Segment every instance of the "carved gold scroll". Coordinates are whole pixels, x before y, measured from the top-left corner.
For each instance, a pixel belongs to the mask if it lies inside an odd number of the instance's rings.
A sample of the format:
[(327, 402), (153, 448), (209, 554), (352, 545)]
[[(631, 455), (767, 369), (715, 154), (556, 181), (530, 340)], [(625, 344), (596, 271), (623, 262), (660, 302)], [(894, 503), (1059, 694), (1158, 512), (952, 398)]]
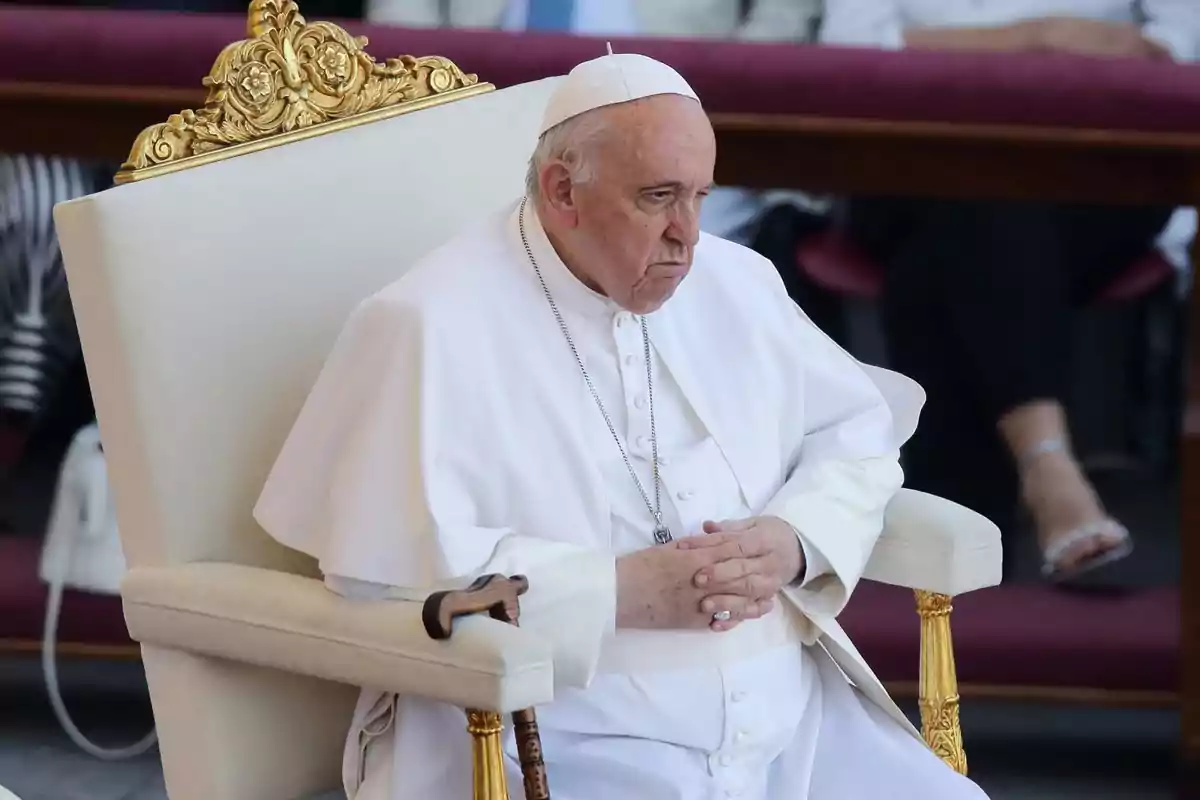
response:
[(224, 47), (203, 83), (208, 92), (204, 107), (171, 115), (166, 122), (147, 127), (135, 140), (128, 158), (116, 176), (117, 183), (130, 182), (330, 132), (493, 90), (494, 86), (462, 72), (453, 62), (439, 56), (389, 58), (381, 64), (366, 52), (367, 38), (353, 36), (337, 25), (326, 22), (307, 23), (293, 0), (253, 0), (249, 7), (248, 38)]

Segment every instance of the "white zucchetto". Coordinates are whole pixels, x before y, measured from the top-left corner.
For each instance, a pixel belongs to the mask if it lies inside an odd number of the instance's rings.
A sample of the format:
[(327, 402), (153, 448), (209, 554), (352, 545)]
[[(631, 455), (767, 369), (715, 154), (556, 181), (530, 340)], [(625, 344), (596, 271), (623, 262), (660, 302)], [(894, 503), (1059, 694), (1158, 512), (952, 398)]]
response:
[(593, 109), (657, 95), (672, 94), (688, 97), (699, 102), (699, 98), (684, 78), (673, 68), (647, 56), (636, 54), (610, 54), (581, 63), (572, 69), (549, 99), (538, 135), (570, 119)]

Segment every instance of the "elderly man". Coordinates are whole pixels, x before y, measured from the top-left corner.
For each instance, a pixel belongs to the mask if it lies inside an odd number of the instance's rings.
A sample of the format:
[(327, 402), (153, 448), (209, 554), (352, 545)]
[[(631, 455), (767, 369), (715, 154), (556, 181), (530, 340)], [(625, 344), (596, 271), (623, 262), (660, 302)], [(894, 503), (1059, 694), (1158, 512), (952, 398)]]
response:
[[(255, 516), (277, 540), (317, 557), (331, 589), (354, 598), (412, 598), (492, 572), (529, 576), (521, 623), (552, 644), (557, 700), (538, 710), (550, 784), (558, 800), (697, 800), (701, 798), (946, 800), (984, 796), (928, 750), (834, 621), (861, 575), (882, 526), (884, 507), (903, 481), (897, 451), (913, 429), (924, 394), (904, 377), (858, 365), (812, 326), (789, 300), (772, 265), (747, 249), (697, 232), (698, 212), (713, 179), (715, 137), (694, 92), (673, 69), (643, 56), (610, 55), (577, 66), (554, 93), (529, 167), (526, 197), (444, 246), (361, 306), (348, 322), (266, 485)], [(458, 799), (470, 793), (469, 746), (461, 709), (367, 689), (360, 700), (345, 753), (345, 788), (354, 800)], [(520, 786), (510, 738), (511, 786)]]

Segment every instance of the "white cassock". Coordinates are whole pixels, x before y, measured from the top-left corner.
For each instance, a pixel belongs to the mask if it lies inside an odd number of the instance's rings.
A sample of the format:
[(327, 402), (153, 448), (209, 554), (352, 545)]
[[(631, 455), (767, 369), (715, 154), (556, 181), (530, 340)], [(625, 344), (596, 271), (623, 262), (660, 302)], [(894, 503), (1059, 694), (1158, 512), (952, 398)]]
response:
[[(514, 208), (436, 251), (353, 313), (279, 458), (256, 509), (257, 520), (279, 541), (317, 557), (331, 587), (351, 596), (420, 598), (440, 582), (494, 572), (529, 576), (520, 623), (553, 643), (556, 701), (537, 709), (552, 794), (556, 800), (697, 800), (738, 797), (766, 800), (934, 800), (985, 797), (974, 784), (950, 770), (927, 749), (834, 620), (861, 575), (882, 526), (884, 507), (903, 482), (897, 450), (913, 430), (924, 393), (896, 374), (860, 366), (811, 325), (790, 300), (771, 263), (739, 245), (702, 235), (691, 272), (665, 307), (648, 317), (665, 520), (676, 536), (701, 535), (702, 522), (773, 513), (796, 527), (808, 559), (809, 575), (770, 616), (724, 633), (615, 630), (615, 556), (653, 545), (653, 521), (584, 382), (521, 244)], [(463, 710), (420, 698), (396, 697), (366, 688), (345, 749), (345, 783), (354, 800), (460, 800), (470, 796), (470, 746)], [(649, 400), (639, 320), (576, 281), (555, 253), (531, 209), (525, 214), (530, 245), (600, 395), (644, 485), (651, 488)], [(512, 736), (507, 742), (510, 792), (522, 796)]]

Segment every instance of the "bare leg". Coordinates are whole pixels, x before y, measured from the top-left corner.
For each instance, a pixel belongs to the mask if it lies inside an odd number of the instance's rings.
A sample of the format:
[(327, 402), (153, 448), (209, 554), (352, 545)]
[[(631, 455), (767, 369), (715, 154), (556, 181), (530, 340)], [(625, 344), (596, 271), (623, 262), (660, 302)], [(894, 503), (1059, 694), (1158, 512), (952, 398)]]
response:
[[(994, 509), (1005, 502), (1011, 509), (1017, 494), (1032, 514), (1051, 576), (1067, 579), (1075, 566), (1085, 569), (1128, 552), (1131, 542), (1126, 532), (1108, 516), (1072, 451), (1061, 403), (1069, 358), (1071, 307), (1085, 301), (1147, 249), (1169, 215), (1169, 209), (1134, 210), (1010, 203), (953, 203), (912, 201), (898, 211), (882, 206), (885, 221), (898, 219), (903, 230), (874, 250), (887, 266), (883, 303), (891, 364), (924, 384), (929, 398), (921, 425), (905, 449), (906, 469), (913, 487), (942, 494), (1002, 521)], [(869, 246), (872, 239), (865, 230), (858, 239)]]
[[(1064, 410), (1058, 401), (1034, 400), (1015, 407), (1000, 417), (998, 425), (1001, 435), (1018, 466), (1022, 501), (1032, 515), (1042, 551), (1050, 550), (1058, 539), (1088, 526), (1103, 524), (1108, 517), (1098, 496), (1072, 451)], [(1056, 566), (1067, 570), (1085, 559), (1114, 547), (1122, 542), (1120, 534), (1113, 531), (1082, 539), (1067, 549), (1056, 561)]]

